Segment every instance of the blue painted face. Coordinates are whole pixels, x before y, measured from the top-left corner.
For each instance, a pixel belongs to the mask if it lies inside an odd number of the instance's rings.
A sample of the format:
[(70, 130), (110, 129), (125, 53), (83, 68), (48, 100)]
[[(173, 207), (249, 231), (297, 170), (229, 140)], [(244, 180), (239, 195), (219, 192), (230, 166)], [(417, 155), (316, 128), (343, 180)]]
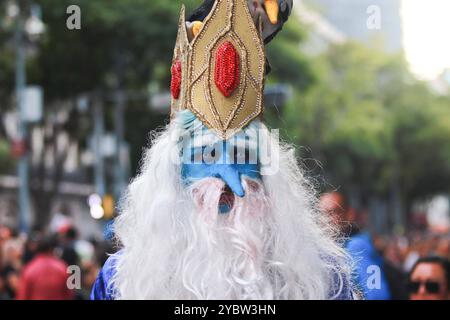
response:
[[(186, 110), (179, 113), (176, 119), (179, 123), (181, 128), (187, 133), (187, 136), (183, 136), (181, 150), (182, 165), (181, 166), (181, 174), (184, 185), (188, 186), (195, 182), (205, 178), (217, 178), (223, 180), (226, 185), (222, 198), (230, 201), (220, 201), (219, 206), (219, 212), (224, 213), (229, 212), (234, 200), (234, 195), (241, 197), (245, 197), (245, 191), (242, 184), (242, 177), (248, 177), (256, 180), (261, 178), (261, 173), (258, 152), (258, 139), (255, 134), (255, 130), (243, 130), (226, 141), (217, 139), (217, 136), (204, 126), (195, 116), (192, 112)], [(199, 142), (197, 138), (201, 138)]]
[[(222, 179), (225, 183), (232, 196), (233, 192), (237, 197), (245, 197), (245, 191), (242, 184), (242, 177), (245, 176), (254, 179), (261, 179), (260, 166), (257, 160), (257, 156), (252, 155), (252, 152), (248, 146), (237, 147), (235, 143), (231, 140), (220, 141), (209, 147), (202, 146), (186, 148), (188, 154), (183, 154), (183, 161), (181, 171), (183, 182), (187, 185), (204, 178), (212, 177)], [(229, 202), (219, 204), (219, 211), (222, 213), (228, 213), (231, 209)]]

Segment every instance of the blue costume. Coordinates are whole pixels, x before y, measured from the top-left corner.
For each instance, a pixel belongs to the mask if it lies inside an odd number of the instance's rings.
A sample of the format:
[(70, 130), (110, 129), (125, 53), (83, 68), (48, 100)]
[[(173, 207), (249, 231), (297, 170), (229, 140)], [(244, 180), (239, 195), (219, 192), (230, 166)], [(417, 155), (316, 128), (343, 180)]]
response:
[(108, 258), (103, 267), (99, 273), (92, 289), (90, 297), (91, 300), (114, 300), (114, 288), (112, 284), (112, 279), (115, 273), (116, 267), (117, 257), (121, 254), (121, 250)]
[[(353, 271), (354, 282), (367, 300), (391, 300), (391, 295), (389, 285), (383, 270), (384, 264), (382, 258), (376, 250), (372, 242), (369, 234), (365, 233), (360, 233), (351, 237), (346, 244), (346, 249), (353, 260), (355, 267)], [(380, 277), (372, 282), (371, 277)]]

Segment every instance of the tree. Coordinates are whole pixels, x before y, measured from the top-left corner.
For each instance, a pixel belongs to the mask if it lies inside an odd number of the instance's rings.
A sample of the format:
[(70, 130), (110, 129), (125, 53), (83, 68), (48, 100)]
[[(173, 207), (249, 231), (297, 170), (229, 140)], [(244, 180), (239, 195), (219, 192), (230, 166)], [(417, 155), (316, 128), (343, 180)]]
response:
[[(175, 40), (180, 4), (172, 1), (158, 0), (111, 0), (107, 2), (86, 0), (64, 0), (58, 1), (40, 0), (46, 31), (38, 49), (38, 55), (29, 61), (28, 75), (30, 83), (39, 83), (45, 90), (45, 116), (41, 125), (35, 128), (46, 133), (39, 157), (41, 161), (33, 169), (32, 194), (38, 215), (36, 220), (43, 226), (47, 222), (52, 204), (59, 190), (59, 184), (64, 177), (63, 167), (69, 147), (75, 143), (86, 147), (92, 124), (89, 115), (80, 114), (75, 107), (76, 98), (82, 94), (99, 93), (104, 100), (106, 117), (106, 126), (110, 129), (113, 116), (113, 93), (121, 90), (136, 93), (142, 97), (135, 101), (127, 101), (124, 119), (134, 121), (127, 123), (127, 138), (134, 139), (129, 141), (136, 163), (146, 139), (146, 133), (161, 123), (161, 117), (156, 117), (148, 108), (145, 94), (150, 83), (167, 86), (169, 82), (170, 72), (163, 74), (159, 71), (163, 65), (170, 71), (170, 61)], [(81, 30), (68, 30), (65, 22), (69, 16), (65, 11), (69, 5), (78, 5), (81, 10)], [(43, 158), (52, 153), (54, 166), (46, 168)], [(57, 138), (64, 135), (68, 140), (62, 149), (57, 146)], [(56, 117), (62, 110), (66, 110), (67, 118), (55, 122)], [(138, 112), (139, 122), (128, 115)], [(194, 1), (187, 1), (190, 9)]]
[(14, 162), (11, 156), (10, 147), (7, 140), (6, 131), (3, 118), (7, 109), (8, 105), (10, 105), (12, 100), (10, 93), (13, 92), (14, 84), (14, 68), (15, 64), (14, 55), (14, 47), (11, 39), (12, 31), (12, 21), (6, 17), (3, 17), (6, 8), (5, 3), (0, 3), (0, 173), (4, 174), (8, 172), (12, 169)]
[(409, 72), (402, 55), (388, 55), (355, 43), (348, 44), (333, 47), (314, 62), (313, 68), (317, 76), (317, 82), (302, 94), (296, 94), (296, 103), (289, 106), (286, 112), (288, 134), (297, 145), (306, 146), (310, 149), (298, 149), (303, 158), (312, 158), (318, 160), (322, 166), (313, 168), (312, 175), (325, 175), (322, 188), (329, 189), (330, 185), (359, 198), (360, 202), (375, 196), (385, 199), (393, 195), (406, 211), (414, 200), (424, 198), (439, 192), (448, 192), (450, 172), (450, 137), (449, 130), (450, 116), (449, 99), (434, 95), (426, 84), (415, 79)]

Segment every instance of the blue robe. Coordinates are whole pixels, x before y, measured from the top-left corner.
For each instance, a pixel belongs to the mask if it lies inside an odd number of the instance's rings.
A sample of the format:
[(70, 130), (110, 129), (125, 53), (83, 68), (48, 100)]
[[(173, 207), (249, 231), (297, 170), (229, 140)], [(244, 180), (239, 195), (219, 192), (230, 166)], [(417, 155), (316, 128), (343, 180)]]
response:
[(122, 251), (119, 251), (108, 258), (103, 267), (100, 271), (94, 284), (91, 292), (90, 299), (93, 300), (114, 300), (114, 289), (111, 281), (115, 273), (117, 261), (117, 257), (119, 257), (122, 253)]
[[(355, 264), (353, 272), (353, 281), (357, 286), (364, 296), (364, 299), (369, 300), (391, 300), (391, 295), (389, 285), (384, 272), (384, 261), (373, 245), (370, 235), (366, 233), (360, 233), (351, 237), (347, 242), (345, 247)], [(379, 287), (370, 287), (371, 279), (369, 279), (373, 276), (379, 277)], [(372, 273), (375, 267), (379, 268), (379, 274)]]

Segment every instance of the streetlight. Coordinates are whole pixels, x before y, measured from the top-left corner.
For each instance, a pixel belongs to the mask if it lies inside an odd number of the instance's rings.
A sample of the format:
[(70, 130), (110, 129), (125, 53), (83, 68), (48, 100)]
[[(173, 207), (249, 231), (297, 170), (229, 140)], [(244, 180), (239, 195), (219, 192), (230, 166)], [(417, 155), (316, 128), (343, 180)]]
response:
[[(40, 10), (38, 6), (30, 3), (28, 0), (23, 1), (18, 0), (9, 2), (7, 9), (8, 18), (15, 20), (15, 37), (14, 35), (16, 50), (16, 78), (15, 89), (18, 119), (18, 126), (19, 130), (18, 138), (19, 144), (24, 145), (27, 138), (27, 114), (25, 97), (26, 81), (26, 72), (25, 68), (26, 52), (26, 37), (29, 36), (35, 38), (41, 34), (44, 30), (44, 26), (40, 18)], [(22, 232), (28, 232), (29, 226), (29, 214), (30, 210), (29, 199), (28, 166), (28, 155), (27, 148), (23, 148), (21, 153), (18, 156), (19, 200), (19, 227)], [(25, 17), (24, 11), (24, 4), (29, 4), (31, 9), (31, 17)]]
[(38, 38), (43, 34), (45, 30), (45, 26), (41, 19), (42, 14), (41, 13), (41, 9), (39, 5), (33, 4), (32, 4), (30, 8), (31, 15), (30, 16), (25, 23), (25, 30), (31, 39)]

